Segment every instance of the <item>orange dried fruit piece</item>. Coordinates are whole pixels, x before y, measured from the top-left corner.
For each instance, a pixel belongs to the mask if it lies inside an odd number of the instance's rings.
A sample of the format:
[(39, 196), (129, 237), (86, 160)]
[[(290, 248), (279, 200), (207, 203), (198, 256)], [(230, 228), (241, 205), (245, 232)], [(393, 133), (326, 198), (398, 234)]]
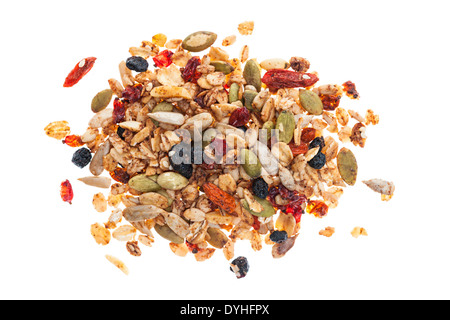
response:
[(236, 208), (236, 202), (233, 196), (222, 190), (218, 187), (212, 183), (208, 182), (208, 183), (203, 184), (203, 190), (208, 198), (215, 204), (224, 210), (225, 212), (230, 213), (234, 212)]
[(155, 44), (160, 47), (163, 47), (167, 41), (167, 36), (161, 33), (158, 33), (152, 37), (152, 43)]

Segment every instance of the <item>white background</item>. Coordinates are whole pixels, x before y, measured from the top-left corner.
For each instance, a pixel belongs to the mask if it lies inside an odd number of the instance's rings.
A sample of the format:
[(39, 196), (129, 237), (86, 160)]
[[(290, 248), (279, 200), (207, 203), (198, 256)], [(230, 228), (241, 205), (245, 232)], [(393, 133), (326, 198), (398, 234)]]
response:
[[(137, 1), (18, 1), (2, 3), (1, 34), (1, 142), (0, 298), (5, 299), (448, 299), (450, 282), (448, 168), (449, 83), (448, 12), (446, 1), (190, 1)], [(110, 213), (97, 213), (91, 205), (92, 195), (100, 190), (83, 185), (75, 179), (89, 174), (88, 168), (78, 169), (70, 161), (74, 150), (45, 135), (43, 129), (50, 121), (68, 120), (74, 133), (83, 133), (91, 116), (90, 103), (94, 94), (107, 87), (107, 78), (119, 78), (118, 63), (128, 57), (128, 49), (160, 32), (171, 38), (182, 38), (197, 30), (209, 30), (218, 33), (217, 46), (226, 35), (237, 34), (238, 42), (227, 49), (233, 57), (245, 43), (250, 46), (250, 57), (260, 61), (273, 57), (289, 58), (295, 55), (307, 58), (320, 76), (320, 84), (354, 81), (361, 96), (359, 101), (343, 99), (342, 106), (362, 112), (371, 107), (380, 117), (380, 125), (368, 127), (368, 140), (364, 149), (353, 148), (360, 168), (357, 185), (346, 189), (339, 206), (322, 219), (304, 216), (300, 234), (294, 247), (283, 259), (273, 260), (268, 246), (254, 253), (248, 242), (237, 242), (236, 255), (245, 255), (251, 264), (248, 277), (238, 280), (228, 269), (228, 263), (219, 250), (209, 261), (197, 263), (192, 255), (180, 259), (171, 252), (166, 241), (159, 237), (152, 248), (144, 247), (140, 258), (129, 256), (123, 244), (114, 240), (106, 247), (97, 246), (90, 234), (90, 224), (105, 221)], [(90, 55), (99, 58), (89, 74), (71, 89), (61, 87), (65, 77), (78, 61)], [(371, 177), (395, 181), (396, 191), (392, 201), (386, 202), (360, 182)], [(61, 202), (58, 185), (65, 179), (71, 180), (76, 194), (72, 205)], [(130, 276), (125, 276), (105, 259), (104, 254), (112, 254), (123, 260), (130, 269)], [(237, 24), (247, 20), (255, 20), (255, 32), (249, 37), (238, 36)], [(364, 227), (370, 236), (354, 239), (349, 233), (355, 225)], [(327, 226), (336, 227), (336, 234), (330, 238), (319, 236), (318, 231)]]

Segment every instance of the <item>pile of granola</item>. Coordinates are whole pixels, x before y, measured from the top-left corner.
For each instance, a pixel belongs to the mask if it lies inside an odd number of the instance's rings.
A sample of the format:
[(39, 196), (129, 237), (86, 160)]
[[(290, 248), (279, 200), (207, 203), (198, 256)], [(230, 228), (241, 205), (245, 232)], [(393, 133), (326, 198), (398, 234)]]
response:
[[(255, 251), (261, 250), (264, 243), (272, 247), (273, 258), (281, 258), (292, 248), (299, 233), (301, 217), (306, 213), (323, 218), (330, 208), (335, 208), (346, 186), (355, 184), (357, 176), (357, 163), (352, 151), (339, 145), (347, 143), (363, 148), (367, 140), (366, 127), (378, 124), (379, 118), (371, 109), (362, 114), (338, 106), (344, 94), (352, 99), (360, 98), (355, 86), (350, 80), (342, 84), (319, 84), (318, 72), (309, 72), (310, 62), (303, 57), (293, 57), (288, 60), (276, 58), (259, 62), (249, 58), (249, 48), (245, 45), (237, 58), (233, 58), (221, 47), (214, 45), (218, 36), (212, 32), (200, 31), (181, 39), (168, 40), (164, 33), (129, 49), (130, 56), (119, 64), (120, 80), (108, 79), (109, 88), (101, 91), (92, 99), (91, 108), (94, 114), (84, 135), (70, 135), (70, 127), (66, 121), (53, 122), (45, 128), (46, 134), (76, 149), (72, 162), (82, 168), (88, 165), (92, 175), (77, 179), (85, 184), (110, 190), (107, 196), (101, 192), (95, 194), (92, 201), (96, 212), (111, 211), (109, 218), (91, 225), (92, 236), (98, 244), (107, 245), (113, 239), (124, 242), (129, 253), (134, 256), (142, 255), (140, 245), (152, 246), (156, 234), (168, 241), (170, 249), (179, 257), (192, 253), (197, 261), (207, 260), (220, 249), (227, 260), (233, 260), (236, 240), (248, 240)], [(96, 58), (86, 58), (76, 65), (64, 85), (70, 86), (78, 82), (93, 66)], [(395, 188), (392, 183), (377, 178), (363, 182), (389, 200)], [(247, 273), (248, 265), (243, 256), (231, 263), (232, 269), (241, 277)], [(61, 195), (64, 201), (71, 202), (74, 194), (70, 183), (67, 179), (61, 186)], [(253, 32), (254, 22), (244, 22), (237, 29), (245, 37)], [(107, 256), (108, 260), (128, 274), (128, 269), (118, 258)], [(237, 37), (233, 35), (223, 38), (222, 47), (233, 45)], [(329, 237), (335, 232), (334, 228), (328, 227), (319, 234)]]

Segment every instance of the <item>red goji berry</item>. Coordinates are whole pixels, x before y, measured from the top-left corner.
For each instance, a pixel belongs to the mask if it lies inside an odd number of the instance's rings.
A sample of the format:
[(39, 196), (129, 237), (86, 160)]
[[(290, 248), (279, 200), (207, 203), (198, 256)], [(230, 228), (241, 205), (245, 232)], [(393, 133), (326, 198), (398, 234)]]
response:
[(72, 204), (73, 196), (74, 196), (72, 187), (70, 182), (68, 181), (70, 180), (66, 180), (62, 182), (60, 188), (60, 193), (61, 199), (65, 202), (69, 202), (67, 203)]
[(97, 58), (93, 57), (89, 57), (84, 59), (83, 59), (79, 62), (77, 64), (74, 68), (68, 75), (65, 80), (63, 87), (71, 87), (80, 81), (92, 68)]
[(301, 142), (300, 145), (295, 145), (294, 143), (290, 143), (289, 146), (291, 150), (294, 157), (298, 156), (296, 155), (304, 154), (309, 150), (308, 145), (307, 143)]
[(288, 88), (307, 87), (314, 85), (319, 79), (317, 75), (310, 73), (297, 72), (289, 70), (281, 69), (271, 69), (266, 72), (261, 81), (266, 84), (269, 88), (274, 89)]

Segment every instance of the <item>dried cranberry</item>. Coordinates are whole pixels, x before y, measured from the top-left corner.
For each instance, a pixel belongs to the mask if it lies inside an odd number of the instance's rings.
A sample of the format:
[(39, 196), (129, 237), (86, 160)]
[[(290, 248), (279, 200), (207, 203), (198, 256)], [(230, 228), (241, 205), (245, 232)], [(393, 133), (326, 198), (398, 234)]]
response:
[(201, 74), (198, 70), (197, 72), (197, 66), (201, 65), (201, 61), (199, 57), (195, 56), (188, 60), (188, 61), (185, 67), (182, 72), (182, 78), (187, 82), (191, 82), (196, 83), (199, 78), (200, 78)]
[(116, 97), (113, 103), (113, 119), (114, 123), (118, 123), (122, 122), (125, 118), (125, 113), (126, 109), (123, 101)]
[[(274, 186), (269, 189), (268, 199), (272, 204), (275, 207), (279, 209), (283, 212), (287, 214), (292, 214), (294, 217), (297, 223), (301, 220), (301, 216), (304, 212), (302, 206), (307, 200), (305, 196), (300, 194), (296, 191), (291, 191), (281, 185), (279, 186)], [(275, 199), (277, 195), (280, 195), (282, 199), (290, 201), (287, 205), (278, 205)]]
[(245, 125), (250, 119), (250, 114), (247, 108), (243, 107), (235, 110), (231, 113), (231, 115), (229, 119), (229, 124), (236, 127), (240, 127)]
[(136, 84), (138, 85), (131, 86), (127, 86), (123, 92), (122, 93), (122, 98), (127, 101), (131, 103), (138, 101), (140, 99), (143, 86), (140, 84)]

